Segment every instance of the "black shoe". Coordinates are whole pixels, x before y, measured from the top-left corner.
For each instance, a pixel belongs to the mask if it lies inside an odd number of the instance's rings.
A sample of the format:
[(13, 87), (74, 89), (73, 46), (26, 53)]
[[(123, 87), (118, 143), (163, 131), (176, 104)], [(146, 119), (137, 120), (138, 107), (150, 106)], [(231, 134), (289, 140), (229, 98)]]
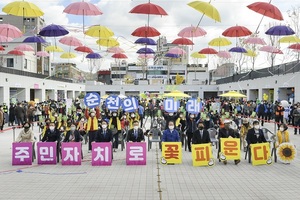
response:
[(236, 160), (234, 161), (236, 166), (237, 165), (240, 163), (240, 160)]

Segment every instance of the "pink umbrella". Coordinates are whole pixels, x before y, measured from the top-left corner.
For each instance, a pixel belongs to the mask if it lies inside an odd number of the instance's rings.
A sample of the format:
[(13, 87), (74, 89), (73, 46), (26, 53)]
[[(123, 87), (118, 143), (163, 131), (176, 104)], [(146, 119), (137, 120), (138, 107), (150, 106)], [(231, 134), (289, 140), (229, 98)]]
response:
[(8, 24), (0, 24), (0, 35), (13, 38), (17, 38), (22, 36), (23, 34), (18, 28), (12, 25)]
[(138, 58), (146, 59), (150, 59), (154, 58), (154, 55), (152, 54), (139, 54)]
[(65, 36), (59, 40), (60, 43), (70, 46), (82, 46), (82, 44), (80, 40), (72, 36)]
[(44, 51), (38, 51), (36, 54), (36, 56), (41, 57), (49, 57), (50, 55), (50, 54)]
[(21, 56), (25, 55), (22, 51), (14, 49), (14, 50), (9, 51), (7, 54), (19, 56)]
[(13, 40), (13, 38), (0, 35), (0, 43), (4, 43), (9, 42)]
[(33, 47), (29, 45), (25, 44), (21, 44), (17, 46), (16, 45), (15, 49), (21, 51), (35, 51)]
[(266, 45), (265, 41), (264, 40), (264, 39), (257, 37), (250, 37), (246, 39), (245, 38), (244, 43), (249, 44), (255, 44), (262, 45)]
[(261, 46), (263, 47), (259, 48), (260, 51), (264, 51), (269, 53), (282, 54), (284, 53), (279, 49), (273, 46), (268, 45), (264, 45), (266, 46)]
[(182, 55), (187, 53), (182, 49), (178, 47), (175, 47), (171, 48), (167, 53), (169, 54)]
[(228, 59), (231, 58), (231, 54), (229, 52), (225, 51), (219, 51), (217, 54), (218, 57), (224, 58)]
[(181, 30), (178, 34), (178, 36), (183, 37), (198, 37), (206, 35), (208, 33), (205, 30), (199, 27), (189, 26), (191, 27), (187, 27)]
[(110, 53), (124, 53), (125, 52), (122, 48), (118, 47), (110, 47), (112, 48), (108, 48), (107, 51)]

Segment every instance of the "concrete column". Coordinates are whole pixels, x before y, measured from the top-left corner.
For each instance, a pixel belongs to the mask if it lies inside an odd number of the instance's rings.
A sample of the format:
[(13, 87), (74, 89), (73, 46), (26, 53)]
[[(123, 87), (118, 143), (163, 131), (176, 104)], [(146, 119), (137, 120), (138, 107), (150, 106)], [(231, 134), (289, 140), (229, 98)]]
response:
[(260, 101), (263, 100), (263, 92), (262, 88), (259, 88), (258, 91), (258, 98)]
[(40, 103), (41, 102), (43, 101), (42, 96), (43, 92), (42, 89), (35, 89), (35, 94), (34, 99), (38, 99)]
[(5, 103), (7, 104), (5, 105), (9, 105), (10, 101), (10, 96), (9, 87), (5, 87), (7, 86), (3, 87), (0, 87), (0, 104)]

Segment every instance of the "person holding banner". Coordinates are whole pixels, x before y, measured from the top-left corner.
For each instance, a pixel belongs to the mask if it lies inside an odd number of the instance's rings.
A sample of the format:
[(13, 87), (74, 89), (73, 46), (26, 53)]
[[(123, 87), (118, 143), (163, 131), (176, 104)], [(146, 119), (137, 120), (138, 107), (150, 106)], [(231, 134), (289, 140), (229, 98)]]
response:
[[(218, 140), (220, 141), (220, 138), (239, 138), (239, 134), (236, 132), (231, 128), (230, 129), (231, 123), (232, 121), (228, 119), (225, 119), (223, 123), (224, 123), (224, 127), (219, 129), (218, 138)], [(219, 146), (218, 151), (218, 157), (219, 159), (219, 155), (221, 150), (221, 141), (220, 143), (219, 141)], [(235, 164), (238, 165), (236, 164), (240, 163), (240, 159), (236, 159), (238, 160), (234, 160)], [(227, 160), (225, 160), (223, 162), (225, 166), (227, 164)]]
[(73, 122), (71, 126), (70, 125), (70, 129), (71, 130), (67, 131), (66, 136), (63, 141), (64, 142), (81, 142), (82, 140), (82, 138), (79, 131), (77, 129), (76, 131), (76, 126)]
[(117, 148), (118, 150), (118, 146), (119, 142), (118, 140), (119, 138), (119, 134), (120, 134), (122, 129), (121, 124), (120, 117), (116, 111), (113, 111), (109, 120), (109, 124), (108, 128), (111, 130), (114, 140), (113, 149), (114, 147), (114, 151), (115, 153)]
[(169, 129), (167, 129), (163, 132), (162, 141), (163, 142), (180, 142), (180, 138), (179, 133), (175, 128), (174, 123), (174, 121), (169, 121), (168, 126), (167, 124), (168, 128)]
[(86, 145), (87, 143), (87, 138), (86, 129), (87, 123), (85, 122), (85, 118), (83, 117), (81, 117), (77, 125), (77, 129), (82, 137), (84, 137), (85, 143)]
[(140, 122), (138, 121), (140, 121), (140, 117), (138, 113), (132, 112), (130, 113), (129, 114), (128, 120), (129, 122), (129, 128), (132, 129), (133, 129), (134, 123), (136, 121)]
[(163, 116), (166, 122), (166, 127), (163, 128), (166, 130), (170, 127), (168, 127), (170, 121), (174, 122), (173, 123), (177, 121), (178, 117), (179, 119), (178, 113), (169, 112), (171, 113), (169, 113), (165, 112), (164, 111)]
[(60, 139), (60, 133), (58, 129), (56, 127), (54, 123), (55, 122), (50, 122), (49, 124), (49, 128), (47, 129), (46, 130), (44, 135), (41, 141), (44, 142), (57, 142), (57, 162), (59, 162)]
[(247, 151), (246, 138), (248, 132), (252, 127), (250, 126), (249, 119), (245, 118), (244, 117), (243, 121), (240, 131), (240, 135), (242, 147), (244, 150), (245, 153)]
[(197, 122), (200, 117), (200, 113), (197, 118), (195, 115), (195, 114), (190, 113), (187, 117), (186, 122), (187, 126), (186, 130), (188, 147), (189, 152), (191, 152), (191, 140), (193, 136), (193, 134), (197, 129)]
[(198, 126), (198, 130), (197, 130), (193, 133), (192, 144), (202, 144), (209, 143), (211, 142), (209, 133), (206, 128), (205, 130), (204, 127), (204, 123), (201, 121), (199, 121)]
[(251, 144), (262, 143), (267, 142), (266, 140), (263, 132), (261, 128), (260, 130), (259, 121), (257, 120), (253, 122), (253, 128), (249, 129), (248, 133), (247, 134), (246, 140), (248, 144), (248, 148), (250, 149)]
[(98, 123), (99, 113), (99, 109), (96, 108), (96, 112), (93, 110), (90, 111), (90, 113), (88, 113), (88, 109), (86, 109), (85, 114), (85, 115), (87, 119), (87, 125), (86, 130), (89, 138), (88, 147), (88, 151), (90, 154), (92, 147), (92, 142), (95, 141), (95, 137), (98, 130)]
[(139, 121), (135, 120), (133, 123), (133, 129), (131, 129), (128, 131), (127, 142), (140, 142), (145, 141), (145, 139), (143, 131), (140, 127), (139, 129)]

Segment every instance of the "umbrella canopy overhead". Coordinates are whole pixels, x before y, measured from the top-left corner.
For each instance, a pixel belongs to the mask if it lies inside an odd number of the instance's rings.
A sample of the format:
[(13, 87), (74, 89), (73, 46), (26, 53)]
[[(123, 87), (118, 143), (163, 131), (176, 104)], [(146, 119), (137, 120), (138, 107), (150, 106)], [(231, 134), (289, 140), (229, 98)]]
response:
[(110, 53), (124, 53), (125, 51), (120, 47), (111, 47), (106, 50)]
[(63, 52), (64, 51), (61, 47), (57, 46), (48, 46), (44, 49), (47, 51), (52, 52)]
[(226, 58), (227, 59), (231, 58), (231, 54), (229, 52), (225, 51), (219, 51), (217, 54), (218, 57), (222, 58)]
[(32, 36), (25, 38), (23, 41), (23, 43), (46, 43), (46, 42), (42, 37), (36, 36)]
[(202, 54), (201, 54), (198, 52), (193, 52), (190, 56), (193, 58), (198, 58), (202, 59), (206, 58), (206, 55)]
[(102, 38), (98, 40), (97, 39), (96, 43), (101, 46), (108, 47), (113, 47), (118, 46), (120, 45), (118, 41), (114, 38)]
[(221, 22), (221, 18), (219, 13), (217, 9), (212, 5), (209, 3), (201, 1), (194, 1), (187, 4), (189, 5), (189, 6), (202, 13), (206, 16), (216, 21)]
[(265, 32), (265, 34), (269, 35), (280, 36), (291, 35), (295, 34), (294, 30), (292, 29), (288, 26), (278, 25), (279, 26), (274, 26), (270, 28), (270, 29)]
[(25, 55), (22, 51), (15, 49), (10, 51), (6, 54), (12, 55), (21, 56)]
[(163, 56), (170, 58), (179, 58), (182, 56), (178, 54), (167, 53)]
[(160, 32), (154, 28), (150, 26), (145, 26), (137, 28), (135, 31), (133, 31), (131, 35), (133, 36), (140, 37), (155, 37), (160, 35)]
[(44, 51), (38, 51), (36, 54), (36, 56), (41, 57), (49, 57), (50, 55), (50, 54)]
[(247, 28), (243, 26), (233, 26), (225, 30), (222, 34), (223, 36), (230, 37), (242, 37), (247, 36), (252, 34), (252, 32)]
[(25, 44), (21, 44), (17, 46), (16, 45), (15, 49), (21, 51), (35, 51), (33, 47), (29, 45)]
[(140, 54), (139, 53), (138, 58), (146, 59), (150, 59), (154, 58), (154, 55), (152, 54)]
[(246, 39), (245, 38), (244, 43), (249, 44), (266, 45), (266, 41), (265, 43), (264, 39), (257, 37), (250, 37)]
[(246, 98), (247, 96), (236, 91), (230, 91), (226, 93), (224, 93), (218, 96), (224, 97), (228, 97), (239, 98)]
[(8, 4), (2, 8), (2, 11), (10, 15), (18, 16), (23, 17), (39, 17), (44, 15), (44, 13), (39, 7), (32, 3), (25, 1), (15, 1), (13, 2)]
[(13, 38), (17, 38), (22, 36), (23, 34), (20, 29), (19, 29), (15, 26), (8, 24), (0, 24), (0, 35)]
[(280, 40), (279, 38), (279, 43), (289, 43), (290, 44), (295, 43), (299, 43), (300, 42), (300, 38), (294, 35), (292, 36), (283, 36)]
[(99, 25), (94, 25), (96, 26), (91, 26), (86, 32), (85, 30), (85, 34), (92, 37), (104, 38), (108, 38), (114, 36), (114, 32), (112, 30), (107, 27)]
[(198, 37), (206, 35), (208, 33), (205, 30), (199, 27), (190, 26), (190, 27), (183, 28), (178, 34), (178, 36), (183, 37)]
[(256, 57), (257, 55), (258, 54), (254, 51), (249, 49), (247, 49), (247, 53), (243, 54), (246, 56), (252, 57)]
[(75, 37), (71, 36), (65, 36), (59, 40), (60, 43), (70, 46), (82, 46), (82, 44), (80, 40)]
[(99, 8), (93, 4), (92, 3), (81, 1), (83, 2), (75, 2), (68, 5), (63, 11), (65, 13), (76, 15), (94, 16), (103, 14)]
[(193, 41), (187, 38), (181, 37), (183, 38), (178, 38), (173, 41), (172, 44), (183, 45), (194, 45)]
[(269, 3), (263, 2), (256, 2), (254, 3), (247, 6), (247, 7), (255, 12), (256, 12), (265, 16), (278, 20), (283, 20), (283, 17), (279, 9), (275, 6)]
[(241, 47), (234, 47), (230, 49), (229, 48), (229, 52), (242, 53), (247, 53), (247, 50), (245, 48)]
[(121, 53), (115, 53), (117, 54), (113, 54), (112, 57), (112, 58), (121, 59), (127, 59), (128, 58), (125, 54)]
[[(3, 43), (10, 42), (14, 39), (13, 38), (0, 35), (0, 43)], [(1, 44), (1, 46), (2, 46), (2, 45)]]
[(65, 53), (61, 54), (60, 58), (67, 59), (69, 59), (76, 58), (76, 54), (68, 52), (69, 53)]
[(66, 29), (59, 25), (54, 24), (50, 24), (52, 25), (49, 25), (43, 28), (39, 33), (39, 35), (47, 37), (57, 37), (66, 35), (70, 32), (66, 30)]
[(129, 13), (141, 14), (156, 15), (168, 15), (166, 11), (161, 7), (158, 5), (154, 4), (150, 2), (142, 4), (141, 4), (134, 7)]
[(296, 50), (300, 50), (300, 44), (293, 44), (288, 47), (290, 49)]
[(263, 46), (259, 48), (260, 51), (264, 51), (269, 53), (282, 54), (282, 51), (279, 49), (273, 46), (267, 45)]
[(157, 45), (157, 44), (153, 39), (149, 38), (140, 38), (138, 39), (133, 43), (137, 44), (152, 45)]
[(201, 54), (217, 54), (218, 53), (215, 49), (211, 48), (205, 48), (201, 50), (198, 52)]
[(93, 50), (90, 48), (86, 46), (79, 46), (74, 49), (74, 50), (79, 52), (88, 53), (93, 53)]
[(98, 53), (89, 53), (86, 57), (86, 58), (91, 59), (100, 59), (103, 57)]
[(0, 51), (5, 51), (5, 48), (2, 46), (0, 46)]
[(211, 40), (208, 44), (210, 46), (216, 46), (220, 47), (221, 46), (227, 46), (232, 44), (232, 42), (226, 38), (224, 37), (217, 37), (219, 38), (215, 38)]
[(163, 97), (178, 97), (181, 98), (179, 97), (184, 98), (188, 98), (192, 96), (189, 96), (189, 95), (177, 90), (174, 90), (169, 93), (167, 93), (163, 94)]
[(136, 53), (141, 54), (155, 54), (154, 50), (150, 48), (143, 48), (139, 49)]
[(170, 49), (169, 50), (167, 53), (172, 54), (181, 55), (186, 54), (186, 51), (181, 48), (177, 47), (174, 47)]

